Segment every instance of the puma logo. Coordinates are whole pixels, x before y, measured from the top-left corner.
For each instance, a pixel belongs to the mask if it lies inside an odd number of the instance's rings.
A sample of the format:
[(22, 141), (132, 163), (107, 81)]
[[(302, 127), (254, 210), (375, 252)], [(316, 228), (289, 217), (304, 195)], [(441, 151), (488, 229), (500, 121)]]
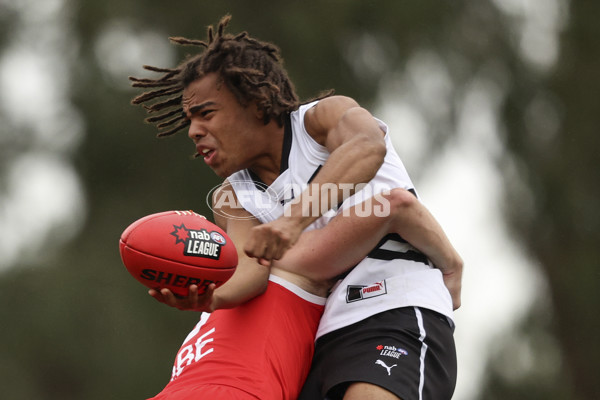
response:
[(375, 363), (375, 364), (380, 365), (386, 369), (388, 373), (388, 376), (392, 375), (391, 374), (391, 369), (396, 366), (397, 366), (397, 364), (391, 365), (393, 366), (388, 366), (382, 361), (378, 359)]

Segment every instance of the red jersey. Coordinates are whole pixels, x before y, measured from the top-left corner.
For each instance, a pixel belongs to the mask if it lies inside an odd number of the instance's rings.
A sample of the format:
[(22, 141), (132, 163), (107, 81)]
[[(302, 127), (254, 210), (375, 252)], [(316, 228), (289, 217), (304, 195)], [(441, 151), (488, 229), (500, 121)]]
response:
[(308, 373), (313, 355), (315, 334), (324, 308), (325, 298), (315, 296), (276, 276), (271, 275), (267, 290), (261, 295), (235, 308), (218, 310), (210, 314), (204, 314), (200, 321), (185, 340), (176, 357), (171, 382), (152, 400), (217, 399), (252, 399), (269, 400), (296, 399)]

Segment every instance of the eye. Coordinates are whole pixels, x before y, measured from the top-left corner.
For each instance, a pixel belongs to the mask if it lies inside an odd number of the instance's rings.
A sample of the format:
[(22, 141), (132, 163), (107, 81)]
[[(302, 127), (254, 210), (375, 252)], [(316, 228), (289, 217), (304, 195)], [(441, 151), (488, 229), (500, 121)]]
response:
[(192, 106), (187, 110), (187, 119), (198, 118), (202, 118), (204, 119), (210, 117), (211, 114), (215, 112), (217, 108), (213, 108), (212, 102), (206, 102), (208, 103)]

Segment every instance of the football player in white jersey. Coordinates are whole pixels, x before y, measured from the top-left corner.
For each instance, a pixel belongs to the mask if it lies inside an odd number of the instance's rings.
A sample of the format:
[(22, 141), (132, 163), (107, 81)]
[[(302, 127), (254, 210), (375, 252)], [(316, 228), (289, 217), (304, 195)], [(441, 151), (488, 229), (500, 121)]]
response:
[[(390, 142), (386, 126), (348, 97), (332, 96), (301, 107), (274, 46), (242, 34), (234, 36), (223, 33), (229, 18), (224, 18), (215, 33), (210, 29), (208, 42), (176, 38), (177, 43), (206, 47), (205, 51), (174, 69), (147, 68), (165, 74), (157, 80), (131, 78), (135, 86), (157, 88), (134, 99), (137, 105), (166, 95), (171, 97), (147, 106), (148, 111), (166, 113), (147, 119), (166, 129), (160, 135), (172, 134), (186, 127), (199, 155), (218, 176), (229, 178), (214, 199), (230, 195), (243, 206), (230, 216), (215, 215), (215, 219), (249, 257), (242, 259), (235, 274), (225, 285), (200, 297), (193, 286), (187, 299), (177, 299), (167, 290), (150, 292), (157, 300), (178, 308), (205, 311), (230, 308), (251, 301), (265, 290), (270, 272), (311, 293), (322, 296), (336, 276), (358, 263), (335, 287), (325, 307), (312, 370), (301, 398), (380, 399), (451, 398), (457, 374), (451, 312), (460, 305), (462, 261), (437, 223), (417, 199), (413, 187)], [(285, 179), (289, 185), (306, 184), (288, 205), (278, 191), (273, 202), (277, 208), (264, 213), (238, 196), (244, 186), (274, 188)], [(379, 216), (356, 211), (369, 199), (358, 194), (372, 193), (389, 211)], [(300, 160), (292, 158), (304, 152), (288, 142), (296, 137), (308, 142), (307, 158)], [(355, 191), (356, 185), (382, 181), (381, 191)], [(323, 160), (308, 178), (302, 166)], [(382, 171), (400, 171), (399, 179)], [(326, 185), (334, 190), (319, 191)]]

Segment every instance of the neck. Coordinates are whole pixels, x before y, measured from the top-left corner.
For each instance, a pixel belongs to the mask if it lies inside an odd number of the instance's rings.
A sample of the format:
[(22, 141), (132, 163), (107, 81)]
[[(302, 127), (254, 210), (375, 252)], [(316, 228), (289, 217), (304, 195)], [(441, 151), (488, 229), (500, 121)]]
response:
[(257, 143), (257, 146), (263, 148), (264, 150), (255, 160), (248, 169), (260, 179), (265, 185), (270, 185), (280, 175), (280, 171), (282, 159), (282, 150), (284, 133), (284, 129), (276, 124), (269, 129), (266, 129), (263, 138), (263, 143)]

